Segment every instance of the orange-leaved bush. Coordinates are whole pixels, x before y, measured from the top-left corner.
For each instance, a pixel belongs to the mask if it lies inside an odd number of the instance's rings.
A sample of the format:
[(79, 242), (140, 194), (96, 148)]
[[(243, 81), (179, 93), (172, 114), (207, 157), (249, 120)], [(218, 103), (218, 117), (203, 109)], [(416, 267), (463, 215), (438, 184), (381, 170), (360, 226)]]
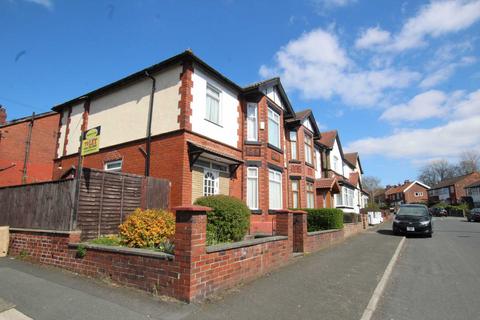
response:
[(125, 222), (119, 226), (119, 231), (123, 244), (129, 247), (144, 248), (156, 248), (167, 241), (172, 240), (175, 233), (175, 220), (174, 215), (170, 212), (161, 210), (151, 209), (144, 210), (140, 209), (136, 209), (133, 213), (129, 215)]

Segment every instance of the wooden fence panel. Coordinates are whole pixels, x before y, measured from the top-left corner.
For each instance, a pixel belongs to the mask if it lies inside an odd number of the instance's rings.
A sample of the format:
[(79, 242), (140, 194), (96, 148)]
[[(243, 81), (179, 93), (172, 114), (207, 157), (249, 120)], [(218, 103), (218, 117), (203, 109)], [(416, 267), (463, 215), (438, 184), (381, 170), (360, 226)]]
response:
[(13, 228), (28, 228), (37, 229), (66, 230), (70, 230), (70, 221), (73, 208), (74, 198), (74, 180), (57, 181), (0, 188), (0, 225), (8, 225)]

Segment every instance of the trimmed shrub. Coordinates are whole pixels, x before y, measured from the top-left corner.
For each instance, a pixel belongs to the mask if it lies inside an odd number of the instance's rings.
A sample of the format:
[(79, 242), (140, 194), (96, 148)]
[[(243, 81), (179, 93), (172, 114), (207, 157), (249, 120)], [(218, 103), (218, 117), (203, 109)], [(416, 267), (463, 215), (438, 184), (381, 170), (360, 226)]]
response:
[(174, 237), (175, 231), (175, 219), (173, 214), (167, 211), (152, 209), (144, 210), (140, 209), (136, 209), (133, 213), (129, 215), (125, 222), (119, 226), (119, 231), (123, 244), (129, 247), (144, 248), (157, 248)]
[(206, 206), (212, 208), (212, 211), (207, 213), (207, 245), (217, 244), (215, 243), (233, 242), (242, 240), (248, 231), (250, 223), (250, 210), (243, 201), (233, 197), (222, 195), (215, 195), (213, 196), (202, 197), (194, 201), (196, 205)]
[(322, 208), (318, 209), (301, 209), (307, 212), (307, 228), (308, 232), (323, 230), (336, 229), (343, 229), (343, 224), (344, 214), (342, 210), (334, 208)]

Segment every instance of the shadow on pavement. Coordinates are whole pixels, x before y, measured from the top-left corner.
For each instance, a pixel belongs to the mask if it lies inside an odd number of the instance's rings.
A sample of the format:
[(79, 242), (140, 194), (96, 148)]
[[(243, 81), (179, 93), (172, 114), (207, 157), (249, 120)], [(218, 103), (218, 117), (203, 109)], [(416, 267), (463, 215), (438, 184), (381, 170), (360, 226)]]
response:
[(395, 237), (400, 236), (402, 235), (395, 235), (392, 230), (388, 229), (380, 229), (376, 231), (378, 232), (377, 233), (384, 235), (395, 236)]

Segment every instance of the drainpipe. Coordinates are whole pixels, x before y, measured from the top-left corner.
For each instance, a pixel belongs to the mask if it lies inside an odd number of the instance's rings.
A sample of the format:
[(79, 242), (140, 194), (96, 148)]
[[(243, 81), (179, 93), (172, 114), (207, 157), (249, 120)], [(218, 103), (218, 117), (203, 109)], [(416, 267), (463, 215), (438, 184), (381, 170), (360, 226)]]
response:
[(25, 151), (23, 168), (22, 173), (21, 184), (25, 184), (27, 180), (27, 168), (30, 151), (32, 132), (33, 127), (35, 118), (35, 113), (33, 113), (31, 117), (31, 119), (28, 125), (28, 131), (27, 138), (25, 144)]
[(152, 81), (152, 85), (150, 97), (149, 108), (148, 116), (147, 129), (146, 153), (145, 170), (145, 176), (149, 176), (150, 174), (150, 168), (151, 146), (151, 135), (152, 115), (153, 111), (154, 95), (156, 88), (156, 80), (146, 69), (145, 73), (146, 77), (150, 78)]

